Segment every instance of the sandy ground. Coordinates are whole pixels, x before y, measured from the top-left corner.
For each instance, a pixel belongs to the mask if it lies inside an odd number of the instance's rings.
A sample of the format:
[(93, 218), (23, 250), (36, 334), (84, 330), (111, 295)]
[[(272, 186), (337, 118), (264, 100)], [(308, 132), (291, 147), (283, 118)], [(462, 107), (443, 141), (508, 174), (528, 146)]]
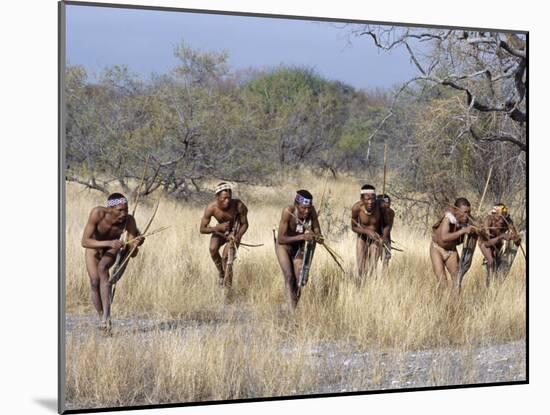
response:
[[(517, 341), (501, 344), (484, 345), (411, 351), (385, 350), (369, 350), (342, 342), (324, 342), (312, 343), (308, 350), (310, 366), (322, 380), (320, 390), (295, 389), (296, 394), (316, 394), (376, 390), (416, 388), (463, 384), (465, 379), (475, 379), (478, 384), (501, 382), (522, 381), (526, 380), (526, 345), (524, 341)], [(157, 320), (145, 317), (117, 318), (113, 320), (113, 336), (141, 336), (144, 342), (154, 341), (155, 332), (169, 331), (175, 335), (184, 337), (195, 330), (205, 331), (214, 330), (225, 324), (248, 324), (246, 316), (232, 309), (227, 319), (214, 315), (208, 321), (200, 320)], [(95, 316), (68, 315), (66, 319), (66, 332), (68, 336), (87, 336), (92, 331), (97, 331), (97, 321)], [(350, 377), (363, 379), (360, 387), (351, 387), (347, 384)], [(290, 342), (288, 348), (282, 351), (292, 357), (293, 349)], [(68, 402), (68, 408), (76, 407), (76, 403)]]

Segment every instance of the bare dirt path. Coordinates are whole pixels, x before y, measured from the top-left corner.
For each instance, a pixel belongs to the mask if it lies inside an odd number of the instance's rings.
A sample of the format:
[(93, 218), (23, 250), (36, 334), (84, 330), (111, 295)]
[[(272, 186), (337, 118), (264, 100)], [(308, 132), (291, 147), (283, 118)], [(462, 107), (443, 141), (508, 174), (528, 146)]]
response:
[[(409, 351), (371, 349), (364, 351), (354, 345), (342, 342), (325, 342), (312, 343), (307, 352), (311, 367), (322, 380), (320, 389), (312, 390), (295, 390), (296, 394), (335, 393), (365, 390), (400, 389), (463, 384), (468, 383), (487, 383), (521, 381), (526, 380), (526, 349), (524, 341), (514, 341), (502, 344)], [(233, 310), (226, 319), (214, 314), (207, 322), (192, 319), (182, 320), (161, 320), (144, 317), (118, 318), (113, 320), (113, 336), (141, 336), (152, 340), (156, 331), (168, 331), (178, 336), (185, 336), (195, 330), (213, 330), (224, 325), (245, 325), (249, 323), (245, 315)], [(69, 315), (66, 319), (66, 335), (77, 336), (87, 336), (92, 331), (98, 331), (95, 316)], [(362, 378), (361, 386), (350, 387), (349, 378), (354, 379)], [(295, 352), (290, 342), (288, 348), (282, 351), (290, 356)]]

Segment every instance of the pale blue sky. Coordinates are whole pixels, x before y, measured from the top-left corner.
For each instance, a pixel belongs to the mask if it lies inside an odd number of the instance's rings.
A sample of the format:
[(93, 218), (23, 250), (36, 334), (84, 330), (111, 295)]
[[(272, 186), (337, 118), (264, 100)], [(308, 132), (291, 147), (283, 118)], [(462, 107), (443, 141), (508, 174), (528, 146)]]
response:
[(229, 54), (229, 64), (232, 69), (261, 68), (270, 68), (281, 64), (310, 67), (326, 78), (347, 83), (357, 88), (387, 88), (408, 79), (416, 72), (404, 50), (380, 52), (368, 37), (351, 38), (351, 45), (346, 35), (349, 28), (345, 29), (341, 23), (318, 22), (281, 19), (160, 11), (69, 5), (67, 9), (67, 63), (84, 65), (92, 77), (108, 65), (125, 64), (133, 71), (146, 79), (152, 72), (163, 73), (168, 71), (178, 63), (173, 55), (173, 46), (183, 40), (197, 50), (226, 50)]

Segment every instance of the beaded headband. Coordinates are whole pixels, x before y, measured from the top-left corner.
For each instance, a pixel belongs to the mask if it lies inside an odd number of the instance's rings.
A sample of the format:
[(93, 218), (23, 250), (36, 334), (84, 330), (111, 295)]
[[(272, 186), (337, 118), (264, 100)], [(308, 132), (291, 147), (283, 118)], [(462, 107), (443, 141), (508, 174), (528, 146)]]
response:
[(221, 192), (226, 190), (231, 191), (232, 191), (232, 188), (230, 184), (226, 183), (225, 184), (221, 184), (217, 186), (216, 185), (215, 192), (216, 195)]
[(295, 200), (295, 204), (296, 203), (300, 205), (310, 206), (312, 203), (312, 199), (310, 199), (306, 198), (299, 194), (296, 194)]
[(128, 202), (126, 198), (122, 197), (122, 198), (108, 200), (107, 203), (107, 207), (112, 207), (116, 206), (120, 204), (127, 204)]

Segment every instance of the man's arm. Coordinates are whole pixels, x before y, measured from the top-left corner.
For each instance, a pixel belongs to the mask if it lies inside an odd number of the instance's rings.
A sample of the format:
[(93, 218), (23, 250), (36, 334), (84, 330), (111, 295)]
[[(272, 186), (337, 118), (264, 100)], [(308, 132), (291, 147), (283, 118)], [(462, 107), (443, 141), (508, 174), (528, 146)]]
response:
[(446, 216), (442, 222), (440, 226), (442, 227), (441, 232), (441, 238), (443, 242), (452, 242), (460, 238), (463, 234), (473, 233), (474, 229), (473, 227), (469, 225), (454, 232), (450, 232), (450, 224), (449, 220)]
[(513, 221), (509, 216), (505, 221), (506, 225), (507, 223), (508, 233), (506, 233), (510, 236), (503, 239), (509, 240), (513, 240), (518, 247), (521, 243), (521, 238), (517, 230), (514, 225)]
[(145, 238), (141, 236), (141, 233), (137, 227), (137, 224), (134, 217), (130, 214), (128, 217), (128, 222), (126, 228), (127, 231), (129, 236), (129, 239), (135, 239), (133, 240), (135, 241), (131, 243), (138, 246), (142, 245), (145, 239)]
[(229, 224), (228, 222), (217, 225), (213, 227), (209, 226), (210, 221), (213, 215), (213, 208), (210, 204), (205, 210), (200, 224), (200, 234), (207, 234), (218, 233), (222, 234), (229, 230)]
[(315, 238), (317, 242), (322, 244), (323, 243), (323, 239), (322, 235), (319, 221), (317, 212), (315, 208), (313, 206), (312, 215), (312, 229), (315, 236)]
[(357, 203), (352, 207), (351, 218), (351, 227), (352, 231), (358, 234), (365, 234), (365, 230), (364, 228), (360, 226), (360, 219), (359, 217), (360, 205), (361, 204)]
[(391, 236), (391, 230), (393, 226), (394, 218), (395, 214), (393, 210), (388, 208), (383, 212), (384, 218), (384, 226), (382, 231), (382, 235), (385, 240), (390, 240)]
[(502, 240), (507, 239), (511, 239), (507, 237), (506, 234), (503, 233), (491, 239), (486, 239), (481, 241), (481, 244), (487, 247), (491, 247), (496, 245)]
[(98, 224), (102, 217), (100, 208), (95, 207), (91, 212), (88, 220), (83, 232), (81, 243), (82, 247), (87, 248), (93, 249), (108, 248), (118, 248), (118, 249), (122, 247), (122, 243), (119, 239), (113, 240), (99, 241), (93, 238), (93, 235)]
[(491, 237), (488, 230), (492, 227), (492, 222), (490, 216), (484, 218), (482, 225), (483, 227), (479, 233), (480, 239), (479, 244), (487, 247), (491, 247), (496, 245), (502, 238), (502, 234), (492, 238)]
[(351, 221), (352, 231), (358, 234), (365, 235), (372, 239), (376, 241), (380, 239), (380, 235), (374, 231), (360, 225), (360, 220), (359, 216), (360, 208), (360, 204), (358, 203), (352, 207), (352, 216)]
[(288, 244), (292, 244), (297, 242), (301, 242), (305, 240), (305, 234), (301, 234), (293, 236), (287, 236), (288, 228), (291, 215), (289, 211), (285, 208), (282, 213), (278, 229), (278, 235), (277, 242), (283, 245)]
[(240, 225), (236, 235), (235, 236), (237, 243), (240, 243), (240, 241), (242, 237), (246, 232), (249, 226), (248, 220), (247, 217), (248, 210), (245, 204), (241, 201), (240, 200), (238, 207), (238, 216), (240, 223)]
[(491, 218), (486, 216), (482, 223), (482, 227), (480, 228), (475, 228), (479, 236), (480, 244), (485, 245), (485, 241), (486, 242), (493, 238), (491, 238), (489, 231), (491, 229), (492, 223)]

